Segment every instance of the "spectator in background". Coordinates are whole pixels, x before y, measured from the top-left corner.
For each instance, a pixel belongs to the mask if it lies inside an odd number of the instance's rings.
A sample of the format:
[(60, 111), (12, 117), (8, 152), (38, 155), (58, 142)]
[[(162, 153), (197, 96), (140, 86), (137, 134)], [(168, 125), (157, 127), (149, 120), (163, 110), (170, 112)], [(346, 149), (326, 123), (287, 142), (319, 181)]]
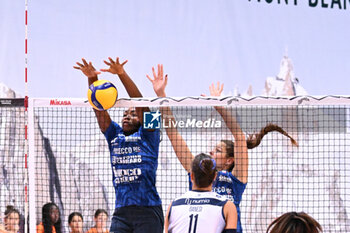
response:
[(61, 224), (60, 213), (59, 209), (57, 205), (53, 203), (46, 203), (42, 208), (42, 222), (38, 225), (37, 226), (37, 233), (61, 233)]
[(266, 232), (267, 233), (317, 233), (322, 232), (322, 228), (320, 224), (313, 218), (307, 214), (303, 212), (289, 212), (282, 215), (273, 221), (269, 226)]
[(2, 226), (0, 226), (0, 232), (3, 233), (18, 233), (20, 228), (19, 226), (20, 220), (20, 214), (18, 210), (14, 208), (15, 207), (10, 205), (8, 206), (7, 206), (5, 211), (4, 214), (4, 225)]
[(70, 233), (83, 233), (83, 217), (81, 213), (77, 212), (73, 212), (69, 215), (68, 220), (69, 227), (71, 228), (71, 229)]
[(107, 211), (103, 209), (97, 209), (94, 216), (95, 226), (89, 229), (86, 233), (109, 233), (109, 229), (108, 231), (107, 226), (108, 215)]

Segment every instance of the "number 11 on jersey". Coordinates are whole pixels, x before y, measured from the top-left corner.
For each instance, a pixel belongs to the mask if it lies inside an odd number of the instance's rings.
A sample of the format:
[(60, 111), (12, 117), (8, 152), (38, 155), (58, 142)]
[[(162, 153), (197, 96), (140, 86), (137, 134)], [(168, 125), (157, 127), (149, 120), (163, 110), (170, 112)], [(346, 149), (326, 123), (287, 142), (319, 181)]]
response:
[[(192, 214), (188, 217), (190, 218), (189, 229), (188, 233), (196, 233), (196, 230), (198, 218), (198, 214), (194, 215)], [(191, 231), (192, 229), (192, 222), (193, 224), (193, 231)], [(193, 222), (193, 218), (195, 219), (194, 224)]]

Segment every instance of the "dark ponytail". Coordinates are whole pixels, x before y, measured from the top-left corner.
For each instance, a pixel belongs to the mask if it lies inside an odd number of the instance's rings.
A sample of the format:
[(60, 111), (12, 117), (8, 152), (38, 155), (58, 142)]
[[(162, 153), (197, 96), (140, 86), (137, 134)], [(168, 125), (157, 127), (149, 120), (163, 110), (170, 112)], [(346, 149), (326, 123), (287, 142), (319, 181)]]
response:
[(273, 124), (269, 124), (262, 128), (259, 133), (249, 135), (247, 141), (247, 147), (248, 149), (252, 149), (258, 146), (265, 135), (269, 133), (270, 132), (276, 131), (290, 138), (291, 142), (294, 146), (298, 146), (298, 144), (287, 132), (277, 125)]
[[(258, 133), (248, 135), (248, 137), (246, 141), (247, 143), (247, 147), (248, 149), (252, 149), (258, 146), (261, 142), (264, 136), (270, 132), (276, 131), (290, 138), (291, 142), (294, 146), (298, 146), (298, 143), (283, 129), (279, 126), (275, 124), (270, 123), (260, 130), (260, 132)], [(234, 157), (234, 142), (230, 140), (220, 140), (225, 144), (227, 155), (227, 157)], [(234, 161), (230, 167), (229, 167), (228, 171), (232, 171), (234, 167)]]
[(206, 154), (202, 153), (198, 155), (197, 155), (192, 162), (191, 171), (193, 173), (194, 177), (194, 181), (197, 187), (202, 188), (203, 188), (207, 187), (211, 185), (215, 177), (216, 173), (216, 163), (214, 159), (210, 156)]

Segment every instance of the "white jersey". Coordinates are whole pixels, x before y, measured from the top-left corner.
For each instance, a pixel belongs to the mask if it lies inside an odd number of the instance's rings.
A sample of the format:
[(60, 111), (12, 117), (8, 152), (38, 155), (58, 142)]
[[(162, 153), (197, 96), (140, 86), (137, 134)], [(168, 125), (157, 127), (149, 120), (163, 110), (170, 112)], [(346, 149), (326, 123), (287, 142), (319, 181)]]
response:
[(224, 197), (214, 192), (202, 191), (188, 191), (183, 195), (173, 201), (170, 209), (168, 218), (169, 222), (169, 227), (168, 229), (169, 233), (221, 233), (224, 229), (226, 224), (224, 215), (223, 208), (227, 201)]

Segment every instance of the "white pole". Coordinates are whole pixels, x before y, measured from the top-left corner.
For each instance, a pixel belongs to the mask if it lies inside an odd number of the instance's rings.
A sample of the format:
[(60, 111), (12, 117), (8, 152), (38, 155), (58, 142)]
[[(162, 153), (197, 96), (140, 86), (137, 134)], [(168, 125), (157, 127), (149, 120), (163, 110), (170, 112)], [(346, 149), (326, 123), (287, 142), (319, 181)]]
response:
[(35, 173), (36, 166), (35, 159), (35, 135), (34, 128), (35, 124), (34, 107), (34, 103), (33, 98), (29, 99), (28, 116), (28, 121), (29, 143), (29, 149), (28, 164), (29, 186), (29, 214), (30, 218), (29, 221), (29, 225), (30, 233), (36, 233), (36, 194)]

